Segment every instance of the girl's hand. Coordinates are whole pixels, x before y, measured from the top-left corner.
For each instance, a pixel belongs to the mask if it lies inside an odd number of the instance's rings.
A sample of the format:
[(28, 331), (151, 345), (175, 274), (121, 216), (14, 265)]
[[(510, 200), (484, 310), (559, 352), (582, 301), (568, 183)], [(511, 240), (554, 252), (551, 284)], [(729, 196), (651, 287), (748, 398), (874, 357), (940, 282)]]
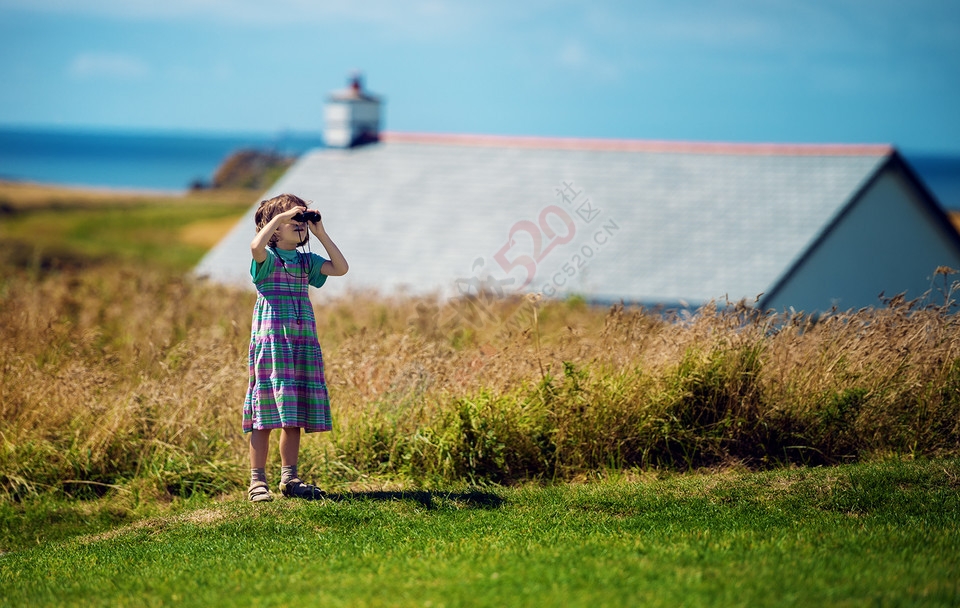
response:
[(275, 217), (279, 219), (281, 224), (294, 223), (298, 223), (293, 218), (297, 215), (303, 212), (303, 209), (299, 207), (294, 207), (275, 216)]
[[(295, 230), (298, 236), (297, 241), (301, 240), (306, 236), (303, 232), (303, 223), (293, 218), (306, 210), (300, 207), (294, 207), (276, 215), (265, 225), (260, 229), (251, 243), (251, 252), (253, 259), (259, 263), (264, 261), (267, 256), (266, 249), (271, 239), (276, 236), (279, 240), (281, 232)], [(294, 229), (285, 228), (292, 225)]]
[[(323, 228), (322, 219), (318, 219), (315, 221), (310, 221), (306, 222), (315, 234), (319, 231), (322, 232)], [(314, 209), (311, 209), (307, 212), (312, 212), (316, 214), (316, 217), (320, 218), (320, 212)]]
[(341, 276), (347, 273), (349, 266), (342, 253), (326, 232), (321, 220), (314, 222), (309, 222), (309, 227), (311, 231), (318, 239), (327, 252), (329, 259), (322, 264), (320, 272), (328, 276)]

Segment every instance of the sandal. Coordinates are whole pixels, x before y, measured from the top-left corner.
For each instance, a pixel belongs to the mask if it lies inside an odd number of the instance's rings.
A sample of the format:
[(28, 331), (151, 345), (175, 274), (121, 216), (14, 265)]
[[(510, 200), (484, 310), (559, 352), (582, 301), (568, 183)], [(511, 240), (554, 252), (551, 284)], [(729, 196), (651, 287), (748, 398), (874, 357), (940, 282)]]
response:
[(309, 500), (315, 500), (322, 499), (326, 494), (314, 485), (304, 483), (298, 478), (294, 478), (285, 483), (281, 482), (279, 486), (280, 491), (284, 497), (293, 498), (301, 498)]
[(251, 484), (248, 490), (248, 497), (251, 502), (265, 502), (273, 500), (273, 496), (269, 490), (268, 483), (261, 481)]

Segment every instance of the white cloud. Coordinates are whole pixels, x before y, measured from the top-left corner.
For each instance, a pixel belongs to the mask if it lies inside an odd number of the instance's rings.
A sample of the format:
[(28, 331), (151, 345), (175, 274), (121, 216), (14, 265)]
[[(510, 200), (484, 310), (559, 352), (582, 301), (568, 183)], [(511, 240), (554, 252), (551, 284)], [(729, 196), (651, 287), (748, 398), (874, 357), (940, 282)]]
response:
[(149, 66), (137, 57), (125, 54), (97, 52), (84, 52), (74, 57), (68, 65), (67, 70), (68, 75), (79, 80), (109, 79), (118, 80), (136, 80), (147, 76), (150, 71)]
[(617, 65), (590, 53), (582, 43), (576, 40), (570, 40), (563, 44), (557, 53), (556, 57), (559, 64), (569, 70), (604, 81), (611, 81), (620, 78), (620, 70)]
[(587, 61), (586, 51), (581, 43), (574, 41), (567, 41), (561, 48), (558, 54), (558, 59), (561, 65), (574, 69), (581, 69), (586, 65)]

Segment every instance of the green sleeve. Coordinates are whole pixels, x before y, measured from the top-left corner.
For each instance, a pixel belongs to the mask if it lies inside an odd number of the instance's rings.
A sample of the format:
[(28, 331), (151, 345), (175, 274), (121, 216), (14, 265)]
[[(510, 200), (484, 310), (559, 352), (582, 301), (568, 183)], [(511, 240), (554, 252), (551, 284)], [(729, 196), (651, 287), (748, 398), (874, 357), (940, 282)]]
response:
[(267, 258), (261, 263), (259, 263), (255, 260), (251, 260), (251, 268), (250, 270), (252, 279), (255, 284), (260, 282), (266, 278), (270, 273), (275, 263), (274, 259), (276, 255), (268, 248), (266, 248)]
[(311, 253), (309, 277), (309, 285), (318, 288), (324, 284), (328, 276), (320, 272), (320, 270), (324, 262), (329, 261), (324, 258), (316, 254)]

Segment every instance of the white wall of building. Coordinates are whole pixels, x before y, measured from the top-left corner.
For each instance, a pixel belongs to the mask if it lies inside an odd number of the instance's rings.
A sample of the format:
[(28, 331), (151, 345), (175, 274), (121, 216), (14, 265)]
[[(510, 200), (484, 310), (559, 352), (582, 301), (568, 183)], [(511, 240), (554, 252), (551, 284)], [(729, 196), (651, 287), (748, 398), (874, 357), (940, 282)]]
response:
[(931, 289), (934, 272), (941, 265), (960, 268), (960, 258), (949, 235), (899, 170), (888, 167), (881, 173), (861, 199), (844, 215), (818, 247), (807, 256), (781, 289), (765, 302), (766, 308), (781, 311), (790, 307), (798, 311), (827, 310), (834, 306), (841, 310), (881, 305), (878, 295), (882, 292), (889, 297), (905, 291), (908, 299), (919, 297)]
[(348, 147), (358, 139), (361, 134), (367, 133), (378, 134), (380, 130), (380, 105), (377, 101), (357, 100), (331, 100), (324, 106), (324, 140), (326, 145), (332, 147)]

